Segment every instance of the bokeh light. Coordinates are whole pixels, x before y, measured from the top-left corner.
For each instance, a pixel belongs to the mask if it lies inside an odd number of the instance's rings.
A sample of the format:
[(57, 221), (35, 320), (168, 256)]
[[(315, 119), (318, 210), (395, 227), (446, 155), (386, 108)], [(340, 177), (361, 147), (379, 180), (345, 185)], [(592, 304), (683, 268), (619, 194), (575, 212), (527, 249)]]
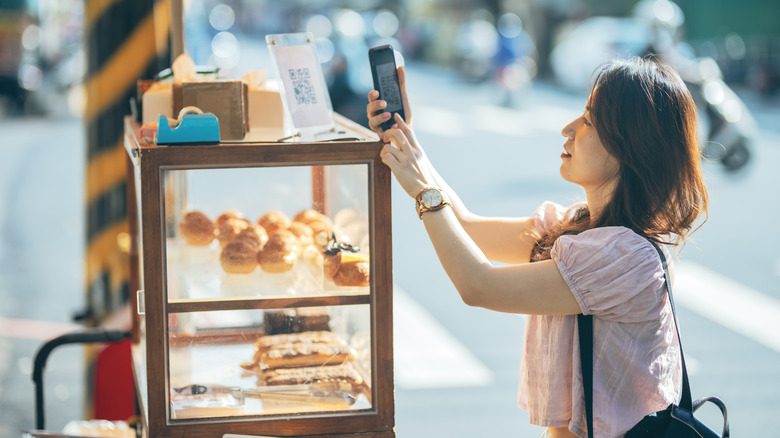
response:
[(320, 14), (316, 14), (318, 15), (314, 15), (307, 20), (306, 27), (306, 31), (311, 33), (317, 38), (327, 38), (331, 36), (333, 30), (333, 26), (329, 18)]
[(373, 21), (373, 28), (375, 33), (381, 37), (390, 37), (396, 34), (399, 28), (399, 21), (395, 14), (390, 11), (385, 10), (376, 14)]
[(209, 23), (216, 31), (225, 31), (231, 28), (235, 22), (235, 12), (228, 4), (219, 4), (212, 9), (209, 15)]
[(338, 31), (346, 37), (362, 37), (365, 33), (365, 23), (361, 15), (352, 10), (345, 10), (338, 13), (336, 20)]

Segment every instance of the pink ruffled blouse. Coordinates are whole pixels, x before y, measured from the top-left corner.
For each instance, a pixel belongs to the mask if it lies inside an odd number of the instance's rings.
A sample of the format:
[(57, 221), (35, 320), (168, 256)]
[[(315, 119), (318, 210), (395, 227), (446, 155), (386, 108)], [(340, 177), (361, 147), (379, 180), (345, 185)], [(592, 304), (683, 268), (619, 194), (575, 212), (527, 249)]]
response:
[[(551, 256), (571, 290), (583, 313), (593, 315), (594, 332), (593, 349), (594, 362), (593, 391), (594, 417), (594, 435), (598, 437), (621, 437), (643, 417), (678, 401), (681, 393), (681, 360), (672, 312), (665, 292), (663, 267), (656, 251), (647, 240), (625, 227), (604, 227), (558, 238), (551, 251)], [(566, 427), (580, 437), (587, 436), (576, 315), (560, 316), (529, 316), (526, 321), (518, 398), (520, 407), (529, 412), (531, 424), (547, 427)], [(568, 209), (547, 201), (536, 210), (533, 221), (537, 230), (541, 235), (573, 213), (579, 204)]]

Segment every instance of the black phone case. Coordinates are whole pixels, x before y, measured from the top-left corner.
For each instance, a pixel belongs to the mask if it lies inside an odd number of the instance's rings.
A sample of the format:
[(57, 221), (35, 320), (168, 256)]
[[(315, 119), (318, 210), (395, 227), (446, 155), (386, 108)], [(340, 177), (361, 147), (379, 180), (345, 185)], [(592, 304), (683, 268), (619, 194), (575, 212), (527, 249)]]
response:
[[(389, 56), (392, 60), (395, 73), (395, 78), (400, 90), (400, 85), (397, 74), (397, 66), (395, 62), (393, 47), (389, 45), (383, 45), (369, 49), (369, 58), (373, 81), (374, 87), (379, 93), (379, 99), (383, 101), (383, 96), (380, 87), (378, 75), (376, 69), (376, 59), (384, 55)], [(383, 130), (389, 129), (395, 122), (392, 118), (380, 125)], [(405, 121), (405, 114), (403, 108), (397, 112)], [(386, 113), (386, 110), (381, 111)]]

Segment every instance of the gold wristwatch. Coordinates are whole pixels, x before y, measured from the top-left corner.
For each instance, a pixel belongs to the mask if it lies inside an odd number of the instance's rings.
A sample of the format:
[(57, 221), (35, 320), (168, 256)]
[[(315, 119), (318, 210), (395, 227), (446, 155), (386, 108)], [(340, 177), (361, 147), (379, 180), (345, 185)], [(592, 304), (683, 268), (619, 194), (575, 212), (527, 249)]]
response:
[(440, 210), (446, 206), (451, 205), (448, 201), (445, 194), (441, 189), (434, 187), (426, 187), (415, 197), (416, 203), (416, 207), (418, 214), (421, 220), (424, 212)]

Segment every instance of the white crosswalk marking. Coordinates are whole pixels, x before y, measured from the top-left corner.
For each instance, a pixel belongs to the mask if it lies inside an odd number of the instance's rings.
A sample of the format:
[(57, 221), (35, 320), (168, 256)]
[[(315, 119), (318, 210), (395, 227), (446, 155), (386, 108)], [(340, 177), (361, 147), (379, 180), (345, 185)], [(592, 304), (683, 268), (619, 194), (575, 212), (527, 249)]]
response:
[(777, 300), (717, 273), (709, 270), (695, 263), (683, 260), (676, 263), (676, 275), (674, 292), (675, 302), (734, 331), (743, 335), (780, 353), (780, 301)]
[(424, 309), (395, 285), (394, 292), (394, 344), (395, 380), (397, 387), (405, 389), (422, 389), (452, 387), (482, 386), (491, 383), (494, 374)]

